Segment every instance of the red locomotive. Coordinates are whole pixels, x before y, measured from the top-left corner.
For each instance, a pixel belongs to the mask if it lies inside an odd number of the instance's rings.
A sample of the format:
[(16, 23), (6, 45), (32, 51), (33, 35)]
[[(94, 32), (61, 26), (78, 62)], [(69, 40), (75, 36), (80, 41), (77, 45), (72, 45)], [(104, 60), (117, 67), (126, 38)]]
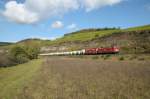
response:
[(115, 46), (114, 46), (110, 48), (102, 48), (104, 47), (99, 48), (95, 48), (85, 49), (85, 55), (90, 55), (103, 54), (114, 54), (119, 52), (119, 48)]

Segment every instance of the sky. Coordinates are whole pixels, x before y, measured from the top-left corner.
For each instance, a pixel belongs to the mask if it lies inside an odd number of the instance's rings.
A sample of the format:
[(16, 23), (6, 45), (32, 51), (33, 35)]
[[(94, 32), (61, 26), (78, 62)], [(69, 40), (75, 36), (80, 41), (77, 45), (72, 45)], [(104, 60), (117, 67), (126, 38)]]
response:
[(64, 34), (72, 32), (78, 30), (88, 28), (93, 28), (114, 27), (118, 27), (125, 28), (144, 25), (150, 24), (150, 0), (15, 0), (0, 0), (0, 42), (16, 42), (24, 39), (31, 38), (51, 39), (52, 40), (63, 36)]

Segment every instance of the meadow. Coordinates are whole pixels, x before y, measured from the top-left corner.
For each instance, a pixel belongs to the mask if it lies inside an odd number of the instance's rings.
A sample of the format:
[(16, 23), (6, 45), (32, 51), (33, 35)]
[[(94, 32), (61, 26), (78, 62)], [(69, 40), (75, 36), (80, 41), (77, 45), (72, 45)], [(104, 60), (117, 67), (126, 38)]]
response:
[(40, 67), (42, 62), (42, 60), (35, 60), (31, 61), (27, 63), (11, 67), (4, 68), (0, 68), (0, 99), (16, 99), (17, 95), (22, 91), (25, 86), (26, 85), (33, 79)]
[(150, 62), (148, 61), (136, 61), (138, 60), (130, 61), (118, 61), (120, 60), (112, 61), (113, 60), (103, 61), (91, 59), (81, 59), (75, 58), (59, 57), (49, 57), (51, 58), (46, 58), (43, 64), (42, 63), (42, 67), (38, 73), (34, 78), (34, 80), (24, 87), (22, 93), (18, 95), (16, 99), (149, 99), (150, 97), (150, 84), (149, 86), (150, 80), (149, 76), (150, 74)]

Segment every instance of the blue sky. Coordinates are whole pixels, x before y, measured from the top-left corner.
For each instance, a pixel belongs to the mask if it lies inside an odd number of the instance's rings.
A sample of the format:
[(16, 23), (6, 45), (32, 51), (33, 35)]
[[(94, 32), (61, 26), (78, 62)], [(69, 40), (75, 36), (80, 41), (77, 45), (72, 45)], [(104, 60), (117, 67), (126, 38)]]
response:
[[(35, 1), (36, 0), (25, 0), (27, 1), (21, 0), (14, 1), (8, 0), (0, 0), (0, 41), (7, 42), (15, 42), (24, 39), (29, 38), (33, 38), (52, 39), (63, 36), (66, 32), (67, 33), (81, 29), (86, 28), (112, 27), (118, 27), (125, 28), (130, 27), (150, 24), (150, 0), (96, 0), (93, 2), (89, 0), (82, 0), (87, 2), (81, 2), (81, 0), (77, 0), (78, 3), (74, 2), (71, 1), (73, 0), (55, 0), (59, 2), (55, 2), (54, 0), (43, 0), (42, 5), (40, 4), (34, 7), (32, 6)], [(41, 4), (41, 0), (37, 0), (40, 2)], [(113, 1), (114, 2), (109, 2), (109, 1)], [(42, 8), (43, 6), (44, 4), (44, 8)]]

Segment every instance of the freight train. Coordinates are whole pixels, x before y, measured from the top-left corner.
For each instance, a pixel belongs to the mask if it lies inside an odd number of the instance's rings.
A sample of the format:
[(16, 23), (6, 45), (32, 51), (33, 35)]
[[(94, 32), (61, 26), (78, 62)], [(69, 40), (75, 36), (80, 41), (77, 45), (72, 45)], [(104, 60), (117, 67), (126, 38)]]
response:
[(103, 48), (105, 47), (96, 48), (92, 48), (86, 49), (75, 51), (61, 52), (50, 53), (44, 54), (40, 54), (40, 56), (57, 56), (72, 55), (91, 55), (106, 54), (115, 54), (120, 52), (118, 51), (120, 51), (118, 47), (114, 46), (112, 47), (107, 47)]

